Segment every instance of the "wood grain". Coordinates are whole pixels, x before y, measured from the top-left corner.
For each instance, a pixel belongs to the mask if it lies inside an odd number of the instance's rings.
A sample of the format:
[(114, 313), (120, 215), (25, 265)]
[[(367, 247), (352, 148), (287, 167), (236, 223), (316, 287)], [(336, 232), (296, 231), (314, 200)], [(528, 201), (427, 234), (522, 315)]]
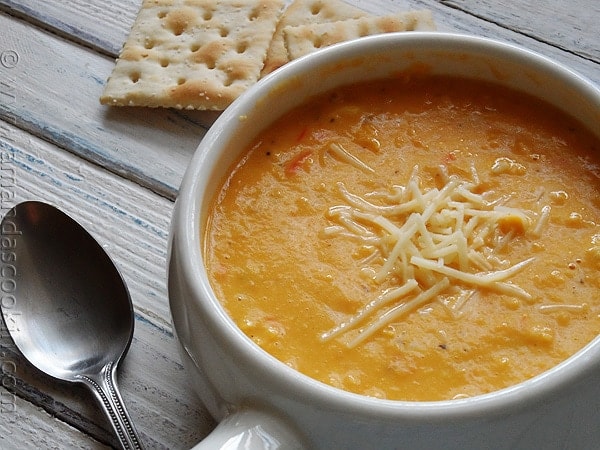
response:
[(75, 41), (107, 55), (114, 57), (118, 54), (141, 5), (141, 0), (106, 0), (91, 2), (87, 0), (73, 0), (69, 1), (61, 0), (1, 0), (0, 9), (47, 29), (67, 39)]
[(598, 39), (598, 25), (600, 21), (600, 3), (587, 0), (573, 0), (561, 2), (550, 0), (538, 0), (534, 2), (528, 2), (512, 0), (442, 0), (441, 3), (458, 9), (480, 18), (536, 40), (550, 45), (599, 64), (600, 60), (600, 39)]
[[(42, 409), (21, 399), (17, 399), (13, 410), (5, 410), (0, 415), (0, 448), (5, 449), (33, 450), (44, 449), (68, 449), (106, 450), (110, 447), (95, 440), (91, 437), (81, 432), (64, 422), (57, 420), (51, 415)], [(0, 397), (7, 401), (10, 395), (5, 388), (0, 387)]]
[[(440, 31), (453, 32), (484, 37), (510, 43), (535, 52), (552, 59), (585, 77), (600, 86), (600, 69), (599, 62), (588, 59), (564, 50), (561, 46), (548, 41), (548, 30), (552, 27), (559, 27), (556, 20), (546, 16), (546, 27), (536, 28), (531, 35), (522, 32), (515, 28), (514, 24), (506, 24), (496, 19), (481, 17), (475, 2), (470, 2), (474, 7), (470, 10), (464, 10), (451, 5), (445, 1), (431, 1), (427, 0), (425, 4), (432, 9), (436, 22)], [(538, 2), (532, 2), (527, 17), (539, 16), (543, 10), (536, 10)], [(516, 11), (526, 2), (520, 0), (510, 1)], [(586, 8), (580, 8), (575, 11), (576, 16), (583, 16), (588, 13)], [(562, 34), (570, 36), (571, 31), (565, 27)], [(497, 9), (502, 9), (502, 2), (498, 2)], [(600, 21), (600, 15), (596, 14), (595, 22)], [(589, 0), (582, 0), (590, 4), (594, 2)], [(492, 1), (488, 1), (492, 6), (497, 4)]]
[[(177, 448), (195, 443), (207, 430), (212, 423), (199, 401), (192, 393), (187, 383), (171, 328), (166, 285), (166, 262), (168, 229), (173, 203), (130, 181), (95, 166), (42, 140), (33, 137), (10, 124), (0, 121), (0, 147), (4, 171), (15, 175), (4, 179), (2, 209), (3, 214), (13, 205), (22, 200), (38, 199), (57, 205), (85, 227), (107, 251), (121, 271), (130, 291), (136, 314), (134, 339), (126, 359), (119, 373), (119, 382), (126, 402), (144, 440), (156, 448)], [(18, 390), (19, 398), (50, 411), (54, 410), (54, 415), (93, 436), (101, 442), (111, 442), (109, 428), (90, 397), (83, 388), (53, 381), (35, 371), (13, 352), (3, 336), (1, 353), (5, 360), (15, 361), (22, 384)]]

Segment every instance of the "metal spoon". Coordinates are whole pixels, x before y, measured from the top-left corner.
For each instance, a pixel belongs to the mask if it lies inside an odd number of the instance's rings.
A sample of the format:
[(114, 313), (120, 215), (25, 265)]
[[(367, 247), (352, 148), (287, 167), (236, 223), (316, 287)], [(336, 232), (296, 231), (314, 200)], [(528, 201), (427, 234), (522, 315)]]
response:
[(61, 380), (80, 383), (89, 387), (99, 401), (124, 449), (141, 449), (140, 442), (124, 405), (116, 383), (116, 368), (128, 349), (133, 335), (134, 317), (130, 296), (121, 275), (99, 244), (75, 221), (54, 207), (42, 202), (28, 201), (17, 205), (6, 214), (1, 223), (2, 255), (3, 268), (0, 281), (10, 296), (3, 297), (2, 318), (16, 346), (28, 361), (47, 374)]

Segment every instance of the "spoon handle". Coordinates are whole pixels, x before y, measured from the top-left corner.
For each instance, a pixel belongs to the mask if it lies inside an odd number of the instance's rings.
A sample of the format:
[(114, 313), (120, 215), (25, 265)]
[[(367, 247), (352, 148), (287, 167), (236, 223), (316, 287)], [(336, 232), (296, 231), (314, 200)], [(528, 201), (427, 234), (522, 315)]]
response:
[(84, 375), (80, 377), (80, 380), (89, 387), (98, 399), (118, 438), (119, 442), (124, 450), (142, 450), (139, 438), (123, 402), (116, 383), (116, 364), (110, 362), (104, 366), (100, 373), (96, 375)]

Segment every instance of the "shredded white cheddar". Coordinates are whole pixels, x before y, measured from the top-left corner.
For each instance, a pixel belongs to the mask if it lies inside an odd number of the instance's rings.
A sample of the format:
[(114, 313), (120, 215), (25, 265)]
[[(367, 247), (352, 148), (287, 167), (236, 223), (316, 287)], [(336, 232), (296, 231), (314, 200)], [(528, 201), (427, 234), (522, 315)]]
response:
[[(518, 235), (526, 233), (538, 238), (548, 222), (551, 209), (546, 205), (538, 212), (506, 206), (506, 198), (489, 199), (489, 193), (479, 193), (480, 177), (472, 165), (470, 181), (450, 174), (445, 166), (439, 166), (439, 174), (444, 183), (440, 188), (422, 189), (417, 165), (405, 186), (393, 186), (389, 192), (372, 192), (363, 196), (350, 192), (342, 182), (337, 185), (346, 204), (333, 206), (327, 212), (332, 224), (323, 231), (325, 236), (352, 239), (372, 252), (361, 261), (374, 281), (380, 284), (389, 279), (398, 280), (398, 287), (382, 291), (380, 295), (355, 313), (321, 335), (322, 341), (339, 337), (350, 347), (354, 347), (385, 326), (433, 301), (439, 301), (446, 305), (456, 318), (465, 303), (475, 298), (479, 289), (486, 289), (529, 301), (532, 296), (509, 279), (535, 261), (533, 257), (511, 265), (499, 256), (499, 251)], [(338, 146), (335, 150), (338, 155), (362, 170), (368, 167)], [(506, 161), (497, 161), (492, 171), (500, 165), (508, 165), (508, 170), (519, 170)], [(443, 299), (451, 297), (455, 299), (452, 303)]]

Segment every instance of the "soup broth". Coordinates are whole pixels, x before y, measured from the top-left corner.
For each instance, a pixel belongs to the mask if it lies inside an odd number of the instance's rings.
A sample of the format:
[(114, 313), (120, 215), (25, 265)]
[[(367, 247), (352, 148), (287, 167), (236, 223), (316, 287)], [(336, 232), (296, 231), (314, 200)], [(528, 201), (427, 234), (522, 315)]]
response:
[(233, 167), (215, 199), (203, 238), (203, 251), (211, 285), (231, 317), (248, 336), (269, 353), (304, 374), (344, 390), (380, 398), (422, 401), (468, 397), (500, 389), (542, 373), (578, 351), (600, 333), (600, 143), (578, 123), (551, 107), (525, 95), (492, 84), (448, 77), (415, 76), (350, 85), (312, 98), (262, 131)]

